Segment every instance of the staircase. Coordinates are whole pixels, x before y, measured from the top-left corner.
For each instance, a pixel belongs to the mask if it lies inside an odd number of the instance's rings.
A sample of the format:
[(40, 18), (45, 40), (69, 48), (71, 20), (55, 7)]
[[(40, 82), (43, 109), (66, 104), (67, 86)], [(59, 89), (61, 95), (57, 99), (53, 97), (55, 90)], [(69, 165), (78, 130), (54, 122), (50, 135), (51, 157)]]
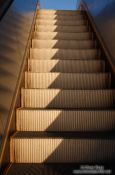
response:
[(115, 125), (115, 113), (114, 109), (115, 97), (115, 91), (111, 87), (111, 73), (106, 71), (106, 62), (101, 56), (101, 50), (97, 47), (97, 43), (93, 38), (93, 33), (88, 25), (88, 21), (84, 12), (78, 11), (66, 11), (44, 10), (39, 10), (37, 16), (35, 30), (32, 42), (32, 48), (30, 48), (30, 58), (28, 58), (28, 69), (25, 73), (25, 87), (22, 87), (21, 94), (21, 107), (16, 112), (16, 131), (10, 138), (10, 164), (5, 174), (10, 175), (28, 175), (67, 175), (74, 174), (77, 164), (102, 164), (112, 162), (115, 157), (115, 141), (113, 132)]

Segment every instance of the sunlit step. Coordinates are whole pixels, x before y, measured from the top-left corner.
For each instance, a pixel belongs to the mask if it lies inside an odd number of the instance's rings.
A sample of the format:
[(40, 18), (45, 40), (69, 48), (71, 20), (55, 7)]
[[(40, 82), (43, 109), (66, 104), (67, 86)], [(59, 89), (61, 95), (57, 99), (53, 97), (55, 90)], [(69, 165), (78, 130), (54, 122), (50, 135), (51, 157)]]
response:
[(76, 11), (68, 10), (38, 10), (37, 12), (38, 16), (39, 14), (42, 15), (40, 14), (47, 15), (66, 15), (66, 16), (68, 15), (71, 16), (69, 15), (74, 16), (80, 14), (84, 14), (84, 12), (82, 11), (74, 10)]
[(60, 25), (67, 26), (72, 26), (87, 25), (88, 24), (87, 20), (82, 20), (84, 19), (80, 20), (56, 20), (52, 19), (52, 21), (50, 18), (50, 20), (46, 18), (46, 20), (38, 19), (36, 21), (36, 25), (55, 25), (62, 26)]
[(93, 34), (91, 32), (77, 33), (71, 33), (71, 36), (70, 33), (56, 32), (34, 32), (34, 37), (32, 38), (36, 39), (40, 39), (43, 40), (41, 39), (48, 40), (54, 39), (67, 40), (88, 40), (93, 38)]
[(61, 89), (97, 89), (105, 89), (110, 88), (111, 84), (111, 74), (107, 73), (91, 73), (85, 74), (81, 73), (81, 74), (76, 73), (78, 74), (74, 73), (37, 73), (25, 72), (25, 88), (37, 88), (41, 89), (43, 88), (45, 89), (49, 88), (56, 89), (54, 88)]
[(28, 71), (32, 72), (45, 73), (52, 72), (69, 73), (89, 73), (104, 72), (105, 70), (105, 61), (101, 60), (41, 60), (29, 59), (28, 62)]
[(76, 110), (41, 110), (25, 108), (19, 108), (21, 109), (17, 109), (16, 116), (16, 130), (19, 131), (53, 131), (51, 132), (67, 131), (76, 132), (76, 131), (80, 132), (91, 131), (111, 131), (115, 129), (114, 127), (115, 123), (115, 111), (110, 110), (100, 111), (90, 111), (82, 110), (84, 111)]
[(115, 100), (115, 96), (114, 98), (115, 92), (115, 90), (70, 90), (52, 89), (47, 89), (43, 90), (39, 89), (22, 89), (21, 92), (21, 107), (41, 108), (58, 108), (62, 109), (66, 108), (71, 109), (85, 109), (100, 109), (111, 108), (114, 106)]
[(47, 20), (45, 19), (50, 20), (54, 20), (52, 19), (57, 20), (65, 20), (63, 21), (68, 20), (66, 21), (70, 20), (72, 21), (75, 20), (79, 20), (86, 19), (86, 16), (83, 14), (70, 15), (66, 15), (62, 14), (61, 15), (57, 14), (47, 14), (49, 15), (45, 14), (37, 14), (37, 19)]
[(40, 49), (44, 48), (48, 49), (46, 48), (53, 48), (68, 49), (91, 49), (96, 48), (96, 42), (92, 40), (74, 41), (76, 40), (50, 40), (44, 41), (46, 40), (41, 40), (33, 39), (32, 42), (32, 48), (36, 48)]
[(79, 50), (69, 49), (30, 49), (30, 59), (46, 60), (52, 59), (67, 60), (75, 60), (79, 59), (83, 60), (90, 59), (99, 59), (100, 57), (100, 50), (96, 49), (86, 49), (88, 50), (84, 49)]
[(94, 162), (103, 163), (108, 162), (112, 160), (113, 160), (115, 153), (115, 142), (114, 137), (112, 134), (106, 133), (105, 134), (101, 133), (90, 134), (84, 133), (86, 134), (74, 133), (49, 133), (41, 132), (43, 133), (35, 132), (17, 132), (11, 137), (10, 144), (10, 159), (11, 163), (43, 163), (41, 162), (48, 163), (57, 163), (61, 162), (62, 163), (66, 162), (71, 163), (75, 162), (76, 163), (96, 163)]
[(65, 26), (51, 25), (53, 26), (49, 25), (44, 25), (46, 24), (42, 25), (36, 25), (35, 27), (35, 31), (42, 32), (66, 32), (73, 33), (77, 32), (75, 33), (80, 32), (78, 33), (83, 32), (88, 32), (89, 31), (89, 27), (85, 25), (79, 26)]

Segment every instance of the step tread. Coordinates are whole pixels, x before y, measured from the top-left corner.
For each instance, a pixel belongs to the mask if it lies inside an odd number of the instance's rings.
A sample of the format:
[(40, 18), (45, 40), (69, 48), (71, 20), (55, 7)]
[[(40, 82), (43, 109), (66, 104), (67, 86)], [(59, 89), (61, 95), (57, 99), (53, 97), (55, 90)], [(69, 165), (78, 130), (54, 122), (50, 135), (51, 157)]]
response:
[[(54, 35), (59, 34), (64, 35), (68, 35), (71, 33), (65, 32), (39, 32), (35, 31), (34, 33), (40, 35)], [(76, 36), (81, 35), (89, 35), (94, 34), (90, 31), (88, 32), (75, 33), (70, 34)]]
[(16, 126), (17, 131), (53, 131), (57, 132), (62, 131), (71, 131), (69, 132), (86, 131), (110, 131), (114, 130), (115, 120), (115, 110), (101, 110), (103, 111), (93, 110), (90, 111), (86, 110), (43, 110), (24, 108), (18, 108), (16, 112)]
[(73, 19), (73, 21), (70, 19), (65, 20), (59, 19), (53, 19), (49, 18), (51, 19), (46, 18), (42, 19), (38, 17), (36, 20), (37, 23), (39, 21), (48, 23), (52, 22), (50, 23), (55, 22), (66, 22), (64, 23), (68, 22), (73, 23), (73, 22), (78, 23), (82, 21), (87, 21), (87, 20), (83, 18), (84, 19)]
[(68, 60), (68, 59), (72, 60), (79, 59), (83, 60), (81, 59), (98, 59), (100, 56), (100, 50), (98, 49), (53, 49), (55, 48), (49, 49), (43, 49), (31, 48), (30, 51), (30, 58), (33, 59), (48, 59), (46, 60), (51, 59), (63, 59), (61, 60), (65, 59)]
[(60, 74), (62, 76), (70, 76), (71, 79), (72, 77), (71, 76), (75, 77), (73, 76), (78, 77), (83, 77), (81, 76), (86, 77), (84, 76), (89, 77), (87, 76), (92, 77), (98, 77), (96, 76), (102, 77), (107, 77), (105, 76), (110, 77), (111, 77), (111, 73), (104, 73), (106, 72), (102, 73), (60, 73), (62, 72), (56, 73), (41, 73), (43, 72), (39, 73), (29, 72), (28, 71), (24, 73), (29, 75), (44, 76), (58, 76)]
[(43, 10), (37, 10), (37, 13), (40, 14), (60, 14), (71, 15), (84, 14), (84, 12), (79, 10), (80, 11), (76, 10), (45, 10), (41, 9)]
[(113, 108), (115, 100), (114, 93), (115, 95), (115, 90), (70, 90), (52, 89), (22, 89), (21, 94), (22, 94), (22, 98), (21, 107), (28, 107), (47, 108), (75, 108), (87, 108), (94, 109), (94, 108), (98, 109), (109, 108)]
[(39, 138), (44, 139), (57, 139), (59, 138), (72, 140), (71, 139), (79, 140), (86, 139), (90, 140), (93, 139), (99, 140), (97, 139), (102, 139), (106, 140), (111, 139), (115, 142), (115, 135), (113, 131), (111, 132), (101, 132), (103, 131), (99, 132), (46, 132), (30, 131), (18, 131), (11, 136), (12, 141), (14, 139), (35, 139), (37, 138), (38, 140), (39, 141), (38, 137)]
[(87, 20), (81, 19), (83, 20), (58, 20), (60, 19), (56, 20), (52, 19), (54, 20), (47, 20), (49, 19), (44, 20), (40, 19), (37, 19), (35, 25), (49, 25), (54, 26), (52, 25), (65, 26), (78, 26), (87, 25)]
[(52, 20), (52, 19), (59, 20), (77, 20), (86, 19), (86, 16), (84, 14), (80, 14), (72, 15), (73, 16), (69, 15), (67, 15), (59, 14), (61, 15), (57, 14), (48, 14), (50, 15), (44, 14), (37, 14), (36, 18), (38, 19), (47, 20), (45, 19)]
[(38, 9), (37, 12), (68, 12), (79, 13), (83, 13), (83, 11), (79, 10), (61, 10), (47, 9)]
[(34, 32), (34, 37), (32, 38), (37, 39), (45, 39), (43, 40), (51, 39), (55, 39), (70, 40), (83, 40), (92, 39), (93, 35), (91, 32), (77, 33), (71, 33), (71, 36), (70, 33), (56, 32), (36, 32), (38, 31)]
[[(74, 26), (66, 25), (68, 26), (58, 25), (55, 24), (53, 25), (48, 24), (50, 25), (40, 24), (36, 24), (35, 27), (35, 29), (40, 28), (44, 28), (44, 26), (48, 29), (49, 28), (54, 29), (58, 28), (56, 29), (62, 29), (60, 28), (64, 29), (89, 29), (90, 28), (86, 25)], [(83, 33), (83, 31), (81, 30), (80, 33), (82, 32)], [(88, 32), (89, 31), (84, 31), (84, 32)], [(44, 31), (45, 30), (41, 31), (44, 32)], [(51, 31), (50, 30), (50, 32), (51, 32)], [(66, 33), (67, 33), (67, 32), (66, 31)]]
[(111, 84), (111, 74), (109, 73), (73, 73), (37, 73), (25, 72), (25, 88), (52, 88), (69, 89), (97, 89), (110, 88)]
[[(113, 132), (111, 133), (107, 132), (91, 133), (68, 133), (69, 132), (64, 133), (38, 132), (17, 132), (12, 136), (10, 141), (11, 153), (10, 158), (11, 162), (22, 163), (34, 163), (47, 162), (52, 163), (50, 162), (56, 163), (63, 162), (74, 163), (72, 162), (81, 163), (86, 162), (91, 163), (96, 162), (100, 163), (101, 162), (113, 160), (115, 153), (115, 136)], [(94, 150), (96, 149), (96, 151), (98, 147), (98, 153)], [(88, 154), (88, 156), (85, 155)]]
[[(50, 40), (52, 39), (48, 39), (47, 41), (48, 44), (48, 42), (51, 43), (49, 42), (54, 43), (58, 42), (67, 43), (75, 43), (73, 44), (80, 43), (93, 43), (96, 41), (94, 40), (85, 40), (81, 41), (71, 40), (67, 41), (69, 40), (57, 40), (59, 39), (55, 40), (57, 39)], [(36, 41), (34, 42), (43, 43), (41, 42), (46, 43), (46, 41), (45, 41), (41, 39), (37, 40), (39, 39), (32, 39), (33, 42)]]
[(83, 113), (87, 112), (85, 113), (89, 112), (90, 113), (96, 113), (94, 114), (98, 113), (96, 114), (100, 113), (102, 114), (103, 113), (110, 113), (110, 114), (115, 112), (115, 109), (108, 109), (96, 110), (90, 109), (92, 110), (87, 110), (83, 109), (85, 110), (81, 110), (73, 109), (74, 110), (68, 109), (70, 110), (66, 109), (44, 109), (30, 108), (21, 107), (17, 108), (18, 111), (22, 111), (27, 112), (28, 110), (32, 112), (33, 111), (38, 112), (42, 111), (40, 112), (68, 112), (66, 113), (71, 112), (78, 112), (79, 114), (79, 112)]
[(58, 22), (58, 21), (63, 23), (63, 22), (67, 23), (66, 22), (68, 23), (70, 20), (72, 24), (75, 20), (76, 24), (77, 24), (77, 21), (86, 21), (86, 23), (82, 23), (84, 24), (88, 24), (87, 21), (87, 18), (86, 17), (82, 15), (72, 16), (58, 15), (38, 15), (36, 18), (36, 24), (38, 21), (42, 21), (45, 22), (46, 20), (47, 24), (49, 20), (49, 23), (54, 21)]
[(85, 25), (77, 26), (65, 26), (61, 25), (63, 26), (59, 25), (61, 26), (55, 25), (50, 26), (52, 25), (43, 25), (39, 24), (41, 25), (36, 25), (35, 27), (35, 31), (50, 32), (66, 32), (73, 33), (77, 32), (75, 33), (88, 32), (89, 31), (89, 27)]
[[(75, 171), (76, 173), (77, 171), (78, 170), (79, 170), (81, 165), (76, 163), (62, 163), (58, 164), (60, 163), (53, 164), (49, 163), (51, 164), (44, 164), (46, 163), (41, 164), (37, 163), (38, 164), (32, 163), (30, 163), (26, 164), (28, 163), (22, 164), (23, 163), (18, 164), (14, 163), (15, 164), (10, 164), (6, 174), (9, 175), (19, 175), (21, 174), (28, 175), (28, 172), (31, 175), (38, 175), (39, 172), (39, 175), (63, 175), (61, 174), (66, 175), (73, 175)], [(111, 169), (113, 173), (114, 167), (115, 166), (111, 164), (110, 166), (109, 164), (109, 169)], [(106, 166), (103, 167), (106, 168)], [(91, 167), (90, 165), (89, 167)]]
[(77, 40), (79, 41), (73, 40), (46, 40), (48, 41), (43, 40), (33, 39), (32, 42), (32, 48), (56, 48), (60, 49), (58, 48), (65, 49), (89, 49), (96, 48), (96, 44), (97, 45), (95, 41), (93, 40), (85, 40), (87, 41), (83, 40), (81, 41)]
[(105, 71), (105, 61), (103, 60), (43, 60), (29, 59), (28, 62), (28, 71), (35, 72), (40, 72), (44, 73), (53, 72), (72, 73), (96, 73), (100, 72), (100, 73)]

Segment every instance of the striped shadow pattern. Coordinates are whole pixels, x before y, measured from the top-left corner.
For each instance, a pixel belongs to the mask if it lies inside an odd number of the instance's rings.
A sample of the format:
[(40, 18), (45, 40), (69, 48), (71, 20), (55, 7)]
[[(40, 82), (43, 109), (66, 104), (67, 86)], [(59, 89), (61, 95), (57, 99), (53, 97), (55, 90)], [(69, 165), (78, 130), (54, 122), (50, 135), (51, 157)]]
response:
[[(115, 91), (112, 87), (112, 81), (111, 72), (107, 72), (106, 68), (107, 64), (101, 53), (101, 49), (97, 45), (97, 41), (94, 40), (93, 35), (94, 35), (88, 24), (88, 20), (84, 12), (78, 11), (42, 10), (38, 10), (35, 25), (35, 29), (32, 40), (32, 45), (30, 49), (30, 55), (28, 59), (28, 68), (25, 72), (25, 85), (21, 90), (21, 104), (20, 108), (16, 109), (16, 131), (10, 138), (10, 159), (11, 165), (7, 171), (7, 175), (29, 174), (32, 175), (72, 175), (74, 164), (99, 164), (103, 165), (111, 162), (115, 162), (115, 138), (114, 134), (115, 126), (115, 112), (114, 108), (115, 100)], [(65, 163), (65, 170), (59, 167), (64, 167)]]
[[(115, 120), (115, 111), (113, 110), (99, 110), (101, 111), (95, 110), (91, 110), (93, 111), (87, 110), (58, 110), (53, 109), (49, 110), (43, 110), (31, 109), (19, 108), (21, 109), (17, 109), (16, 117), (17, 131), (48, 131), (52, 132), (54, 131), (58, 132), (60, 131), (67, 132), (71, 131), (72, 132), (86, 132), (84, 131), (89, 132), (100, 131), (104, 132), (106, 129), (106, 131), (110, 131), (114, 130)], [(97, 121), (98, 118), (98, 123)]]

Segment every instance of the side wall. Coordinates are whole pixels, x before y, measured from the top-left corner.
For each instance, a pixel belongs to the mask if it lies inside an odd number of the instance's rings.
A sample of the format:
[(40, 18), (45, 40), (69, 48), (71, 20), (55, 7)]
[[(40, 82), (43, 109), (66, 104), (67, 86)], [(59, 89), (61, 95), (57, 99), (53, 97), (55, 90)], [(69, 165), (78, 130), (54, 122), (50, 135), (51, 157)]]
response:
[(111, 56), (112, 61), (115, 67), (115, 0), (83, 0), (87, 6), (89, 11), (100, 34), (103, 39), (104, 42), (107, 47), (109, 52)]
[(12, 4), (5, 15), (0, 22), (0, 149), (2, 149), (2, 144), (5, 137), (5, 133), (8, 121), (9, 121), (9, 113), (11, 112), (12, 104), (15, 94), (15, 92), (20, 73), (21, 68), (23, 61), (27, 43), (31, 29), (31, 27), (36, 9), (38, 0), (14, 0)]

